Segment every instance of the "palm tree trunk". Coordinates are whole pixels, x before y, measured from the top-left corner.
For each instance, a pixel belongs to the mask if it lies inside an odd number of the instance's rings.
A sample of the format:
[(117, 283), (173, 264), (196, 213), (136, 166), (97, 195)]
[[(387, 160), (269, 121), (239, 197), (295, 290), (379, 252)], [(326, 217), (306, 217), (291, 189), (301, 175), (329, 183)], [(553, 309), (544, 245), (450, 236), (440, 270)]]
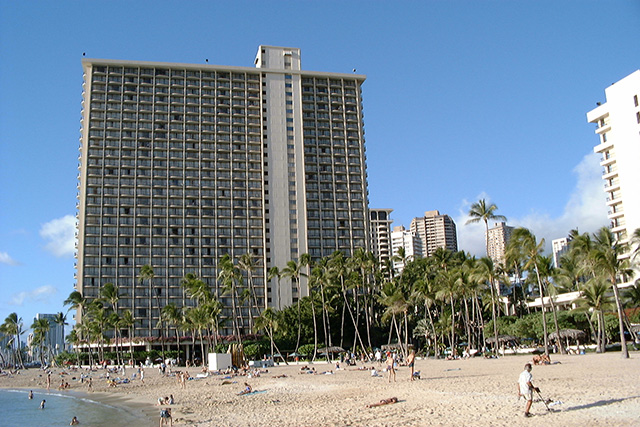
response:
[(567, 354), (565, 347), (561, 339), (560, 338), (560, 331), (557, 316), (555, 305), (553, 301), (553, 297), (551, 296), (549, 292), (548, 291), (550, 302), (551, 308), (553, 316), (555, 329), (556, 329), (556, 334), (558, 338), (557, 340), (559, 348), (561, 354)]
[(543, 286), (541, 280), (537, 263), (534, 263), (538, 283), (540, 292), (541, 305), (542, 309), (542, 318), (544, 345), (545, 355), (549, 355), (548, 341), (548, 337), (546, 319), (546, 307), (544, 301), (544, 297)]
[(624, 312), (621, 301), (618, 288), (616, 282), (616, 277), (614, 276), (610, 278), (614, 292), (614, 295), (617, 309), (619, 324), (619, 328), (621, 347), (622, 357), (628, 359), (629, 357), (628, 349), (626, 343), (626, 338), (624, 334)]

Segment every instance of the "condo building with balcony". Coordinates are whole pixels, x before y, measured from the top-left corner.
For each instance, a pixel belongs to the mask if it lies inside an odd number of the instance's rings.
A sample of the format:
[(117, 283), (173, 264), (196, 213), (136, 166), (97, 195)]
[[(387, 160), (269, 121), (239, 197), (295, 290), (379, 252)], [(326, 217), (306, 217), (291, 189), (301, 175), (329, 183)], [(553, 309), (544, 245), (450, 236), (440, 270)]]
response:
[[(406, 230), (404, 226), (394, 226), (391, 234), (392, 252), (392, 265), (396, 275), (402, 272), (406, 263), (415, 259), (423, 257), (423, 246), (420, 237), (414, 231)], [(402, 257), (400, 249), (404, 249), (404, 257)]]
[(426, 211), (423, 217), (417, 217), (413, 219), (410, 226), (410, 230), (415, 233), (420, 239), (422, 243), (422, 256), (425, 257), (431, 256), (438, 248), (443, 248), (456, 253), (458, 249), (457, 242), (457, 232), (455, 223), (451, 217), (444, 214), (440, 214), (438, 210)]
[(384, 266), (390, 261), (392, 253), (391, 236), (391, 226), (392, 222), (391, 215), (392, 209), (370, 209), (371, 243), (371, 250), (378, 262), (380, 266)]
[(506, 248), (514, 228), (515, 227), (507, 226), (505, 222), (499, 222), (494, 224), (494, 227), (488, 229), (487, 241), (488, 247), (488, 257), (492, 260), (495, 265), (500, 265), (507, 268), (505, 255)]
[(597, 125), (595, 132), (599, 140), (593, 151), (601, 155), (602, 177), (607, 198), (609, 226), (616, 239), (622, 243), (629, 243), (634, 231), (640, 227), (640, 69), (605, 89), (606, 102), (599, 105), (587, 114), (587, 121)]
[[(102, 285), (113, 282), (121, 293), (118, 310), (131, 310), (135, 320), (134, 337), (158, 337), (160, 312), (164, 306), (190, 307), (195, 304), (180, 283), (188, 272), (206, 282), (223, 305), (222, 319), (241, 318), (241, 332), (249, 333), (249, 318), (257, 316), (266, 307), (284, 308), (308, 294), (304, 279), (300, 291), (289, 279), (267, 281), (267, 273), (272, 266), (282, 267), (306, 252), (315, 260), (339, 250), (349, 256), (356, 248), (370, 249), (368, 199), (361, 88), (365, 75), (301, 71), (300, 49), (260, 45), (253, 67), (94, 59), (83, 59), (84, 78), (79, 166), (76, 287), (89, 302), (99, 296)], [(218, 280), (220, 259), (227, 254), (234, 262), (247, 253), (252, 259), (251, 281), (255, 298), (247, 300), (234, 309), (233, 297)], [(154, 277), (147, 281), (140, 277), (141, 267), (151, 265)], [(248, 272), (244, 271), (237, 294), (246, 290)]]

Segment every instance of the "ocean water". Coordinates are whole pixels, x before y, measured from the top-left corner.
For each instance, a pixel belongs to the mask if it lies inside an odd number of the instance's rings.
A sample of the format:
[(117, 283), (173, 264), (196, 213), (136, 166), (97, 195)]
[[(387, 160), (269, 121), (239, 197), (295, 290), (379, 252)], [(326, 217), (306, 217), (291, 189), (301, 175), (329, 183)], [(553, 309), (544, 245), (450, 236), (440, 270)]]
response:
[[(137, 414), (130, 411), (105, 404), (87, 398), (60, 392), (33, 389), (34, 395), (32, 400), (28, 399), (29, 390), (9, 390), (0, 390), (0, 426), (13, 427), (44, 427), (69, 426), (71, 420), (75, 415), (80, 422), (80, 426), (111, 427), (117, 427), (145, 425), (149, 425), (151, 420), (145, 419), (141, 413)], [(42, 399), (46, 400), (45, 408), (41, 410), (40, 405)]]

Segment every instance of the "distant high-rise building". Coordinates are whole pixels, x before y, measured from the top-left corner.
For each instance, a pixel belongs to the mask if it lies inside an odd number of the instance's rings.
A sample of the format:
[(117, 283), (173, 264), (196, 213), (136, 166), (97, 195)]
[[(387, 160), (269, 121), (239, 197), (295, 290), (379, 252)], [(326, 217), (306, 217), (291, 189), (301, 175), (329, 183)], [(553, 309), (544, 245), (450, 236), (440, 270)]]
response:
[(376, 257), (380, 265), (383, 266), (391, 259), (391, 225), (393, 221), (390, 216), (393, 209), (370, 209), (371, 239), (371, 250)]
[(506, 268), (505, 251), (514, 227), (507, 226), (504, 222), (495, 223), (494, 227), (489, 229), (487, 238), (488, 246), (488, 257), (497, 265), (501, 265)]
[[(620, 243), (628, 243), (634, 231), (640, 227), (640, 69), (605, 89), (606, 102), (587, 113), (587, 121), (597, 125), (595, 132), (599, 138), (599, 143), (593, 150), (602, 155), (600, 164), (604, 169), (602, 177), (607, 198), (608, 215), (611, 231)], [(628, 252), (625, 256), (630, 257)]]
[(561, 263), (560, 258), (569, 251), (569, 245), (570, 239), (566, 237), (552, 240), (553, 263), (555, 268), (559, 268)]
[(392, 248), (392, 253), (394, 257), (399, 256), (400, 248), (403, 248), (405, 255), (404, 260), (396, 259), (393, 260), (393, 267), (396, 274), (401, 273), (404, 268), (405, 262), (422, 257), (423, 250), (420, 238), (415, 232), (406, 230), (404, 226), (394, 226), (391, 234)]
[[(134, 337), (160, 336), (160, 310), (171, 302), (178, 307), (190, 307), (195, 304), (180, 284), (187, 273), (192, 273), (207, 283), (224, 307), (221, 315), (222, 333), (230, 333), (231, 319), (238, 319), (240, 333), (249, 333), (250, 319), (267, 306), (282, 308), (309, 294), (304, 277), (301, 281), (301, 295), (290, 279), (266, 281), (270, 267), (282, 267), (306, 252), (315, 260), (339, 250), (350, 256), (357, 247), (369, 250), (368, 207), (361, 86), (365, 75), (302, 71), (299, 48), (260, 46), (253, 67), (92, 59), (83, 59), (84, 78), (78, 204), (77, 288), (88, 301), (96, 299), (104, 283), (114, 283), (121, 294), (118, 310), (131, 310), (135, 320)], [(255, 297), (245, 299), (239, 308), (218, 280), (218, 261), (226, 254), (236, 263), (243, 254), (253, 258), (252, 287), (246, 270), (236, 292), (250, 291)], [(148, 265), (153, 268), (153, 278), (140, 280), (141, 267)]]
[(417, 217), (413, 219), (410, 226), (410, 230), (418, 235), (422, 242), (422, 256), (426, 257), (430, 256), (439, 248), (444, 248), (454, 252), (458, 251), (456, 225), (452, 218), (448, 215), (440, 214), (438, 210), (426, 211), (423, 217)]

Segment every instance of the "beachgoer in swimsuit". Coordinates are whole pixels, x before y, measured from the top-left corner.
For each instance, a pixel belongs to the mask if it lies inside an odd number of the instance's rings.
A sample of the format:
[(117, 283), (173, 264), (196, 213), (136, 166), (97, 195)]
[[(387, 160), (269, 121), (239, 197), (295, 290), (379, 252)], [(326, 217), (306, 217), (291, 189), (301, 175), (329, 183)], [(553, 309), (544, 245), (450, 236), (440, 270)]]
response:
[(391, 352), (387, 352), (387, 358), (386, 362), (387, 366), (387, 370), (389, 374), (388, 382), (391, 382), (391, 377), (393, 374), (394, 383), (396, 380), (396, 374), (394, 365), (395, 361), (393, 357)]
[(29, 400), (33, 399), (33, 392), (31, 389), (28, 395), (28, 399), (31, 399)]
[(392, 398), (384, 399), (381, 400), (377, 403), (366, 405), (367, 409), (368, 408), (380, 406), (397, 403), (398, 401), (397, 397), (390, 397)]
[(172, 423), (171, 408), (166, 408), (161, 410), (160, 415), (160, 422), (159, 426), (162, 427), (165, 423), (169, 423), (171, 427), (173, 425)]
[(46, 400), (43, 399), (41, 402), (40, 407), (42, 409), (46, 408), (45, 407)]
[(410, 368), (411, 372), (411, 376), (410, 379), (411, 381), (415, 380), (414, 373), (415, 354), (415, 350), (412, 350), (408, 357), (407, 358), (407, 364)]
[(70, 425), (78, 425), (79, 423), (79, 421), (75, 415), (71, 420)]

